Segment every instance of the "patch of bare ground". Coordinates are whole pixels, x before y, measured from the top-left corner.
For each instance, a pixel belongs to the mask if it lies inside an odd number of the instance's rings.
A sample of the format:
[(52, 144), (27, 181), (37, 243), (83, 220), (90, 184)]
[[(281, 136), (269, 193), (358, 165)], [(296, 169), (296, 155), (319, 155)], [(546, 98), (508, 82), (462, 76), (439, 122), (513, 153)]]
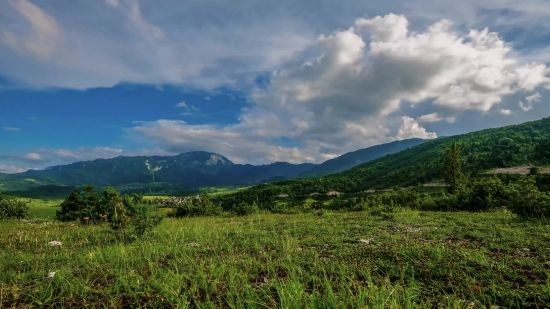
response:
[(422, 185), (425, 187), (445, 187), (446, 185), (445, 183), (433, 182), (434, 183), (428, 183)]
[[(516, 166), (518, 167), (501, 168), (497, 168), (497, 169), (485, 172), (487, 174), (529, 174), (531, 166)], [(539, 168), (539, 173), (544, 174), (550, 174), (550, 168), (541, 168), (543, 167)]]

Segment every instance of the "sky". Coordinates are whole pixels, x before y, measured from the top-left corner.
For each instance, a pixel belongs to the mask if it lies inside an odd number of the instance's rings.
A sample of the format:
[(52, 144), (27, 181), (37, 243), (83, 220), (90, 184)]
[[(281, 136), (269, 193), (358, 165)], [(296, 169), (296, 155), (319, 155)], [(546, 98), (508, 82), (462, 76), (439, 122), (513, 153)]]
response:
[(392, 141), (413, 138), (430, 139), (550, 117), (550, 0), (523, 0), (520, 6), (515, 0), (412, 1), (404, 0), (371, 1), (219, 0), (158, 1), (150, 0), (0, 0), (0, 172), (11, 173), (86, 160), (136, 155), (173, 155), (190, 151), (214, 151), (237, 163), (266, 164), (279, 161), (319, 163), (350, 151)]

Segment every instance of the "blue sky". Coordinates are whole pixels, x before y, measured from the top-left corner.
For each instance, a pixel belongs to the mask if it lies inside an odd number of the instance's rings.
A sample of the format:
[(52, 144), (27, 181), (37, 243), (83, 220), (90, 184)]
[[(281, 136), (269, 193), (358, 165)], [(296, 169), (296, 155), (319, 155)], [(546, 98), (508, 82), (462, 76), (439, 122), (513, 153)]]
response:
[(129, 155), (169, 155), (196, 150), (217, 152), (238, 163), (264, 164), (277, 161), (318, 163), (349, 151), (395, 140), (415, 137), (432, 138), (528, 121), (550, 116), (548, 101), (550, 85), (550, 2), (542, 0), (524, 0), (521, 6), (506, 0), (472, 1), (408, 1), (392, 0), (381, 3), (362, 1), (240, 1), (161, 1), (143, 0), (67, 1), (10, 0), (0, 2), (0, 172), (11, 173), (78, 161)]

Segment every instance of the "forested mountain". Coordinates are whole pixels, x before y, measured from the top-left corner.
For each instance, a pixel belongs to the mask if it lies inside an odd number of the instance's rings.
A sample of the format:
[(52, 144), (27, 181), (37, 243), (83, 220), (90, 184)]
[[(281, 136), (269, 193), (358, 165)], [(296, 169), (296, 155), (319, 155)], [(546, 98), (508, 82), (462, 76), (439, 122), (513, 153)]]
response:
[(454, 142), (458, 143), (462, 156), (462, 167), (468, 173), (475, 173), (492, 168), (517, 166), (522, 164), (544, 166), (550, 164), (550, 117), (544, 119), (511, 126), (483, 130), (466, 134), (431, 140), (409, 149), (374, 160), (343, 172), (313, 179), (301, 179), (278, 182), (258, 186), (223, 197), (226, 203), (237, 203), (241, 201), (268, 200), (273, 196), (281, 194), (304, 195), (315, 193), (325, 193), (332, 190), (343, 192), (356, 192), (368, 189), (379, 189), (404, 186), (412, 186), (441, 178), (441, 167), (445, 150)]
[(14, 189), (21, 190), (24, 185), (28, 187), (51, 184), (74, 185), (81, 185), (92, 183), (98, 186), (119, 186), (129, 184), (150, 184), (154, 182), (161, 183), (176, 183), (186, 188), (197, 188), (205, 186), (235, 186), (255, 184), (277, 177), (290, 178), (316, 165), (312, 164), (294, 164), (279, 162), (261, 166), (235, 164), (223, 156), (215, 153), (196, 151), (173, 156), (150, 156), (120, 157), (109, 159), (100, 159), (50, 167), (43, 170), (30, 170), (23, 173), (8, 175), (4, 174), (4, 189)]
[(24, 190), (34, 187), (54, 184), (59, 185), (80, 185), (92, 183), (98, 186), (120, 186), (153, 183), (153, 175), (156, 183), (164, 183), (177, 184), (180, 188), (191, 189), (214, 186), (244, 186), (290, 179), (315, 175), (323, 175), (338, 172), (368, 161), (425, 142), (420, 139), (411, 139), (379, 145), (347, 153), (337, 158), (327, 161), (319, 166), (307, 163), (301, 164), (292, 164), (284, 162), (277, 162), (270, 164), (257, 166), (248, 164), (235, 164), (225, 157), (219, 154), (200, 151), (190, 152), (174, 156), (152, 156), (120, 157), (109, 159), (99, 159), (49, 167), (44, 170), (31, 170), (17, 174), (0, 174), (0, 191), (13, 190)]
[(402, 140), (374, 146), (347, 153), (333, 159), (328, 160), (319, 165), (307, 170), (299, 175), (301, 177), (318, 177), (347, 170), (356, 166), (392, 153), (396, 153), (405, 149), (410, 148), (428, 141), (423, 139), (414, 138), (412, 139)]

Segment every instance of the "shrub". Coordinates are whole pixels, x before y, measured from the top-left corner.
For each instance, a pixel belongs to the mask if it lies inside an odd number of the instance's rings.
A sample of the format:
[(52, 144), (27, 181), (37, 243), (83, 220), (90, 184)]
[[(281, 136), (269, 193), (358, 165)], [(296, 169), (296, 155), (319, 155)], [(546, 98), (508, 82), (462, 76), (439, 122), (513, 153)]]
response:
[(0, 219), (23, 219), (28, 217), (28, 203), (24, 201), (17, 199), (7, 197), (0, 194)]
[(212, 201), (212, 200), (207, 192), (203, 192), (198, 198), (194, 198), (187, 202), (182, 204), (177, 205), (173, 214), (174, 217), (182, 217), (203, 216), (207, 216), (220, 215), (223, 211), (220, 203), (216, 203)]
[(458, 203), (457, 207), (459, 210), (476, 211), (484, 211), (496, 208), (504, 205), (507, 195), (504, 184), (496, 177), (477, 180), (458, 194)]
[(524, 176), (517, 182), (509, 186), (509, 201), (507, 206), (509, 210), (521, 217), (536, 218), (550, 218), (550, 196), (548, 193), (540, 192), (536, 186), (536, 182), (533, 176)]
[(529, 173), (531, 175), (536, 175), (540, 174), (540, 171), (539, 167), (531, 167)]
[(83, 194), (76, 188), (74, 188), (67, 198), (61, 203), (61, 210), (56, 211), (56, 219), (60, 221), (74, 221), (83, 219), (84, 217), (88, 217), (90, 223), (92, 223), (99, 220), (99, 214), (104, 214), (106, 213), (99, 208), (101, 208), (99, 195), (93, 190), (94, 186), (90, 184), (83, 187)]
[(254, 203), (252, 204), (248, 204), (244, 202), (240, 202), (239, 204), (235, 205), (231, 208), (231, 212), (236, 215), (239, 216), (244, 216), (253, 214), (258, 212), (259, 210), (258, 206)]

